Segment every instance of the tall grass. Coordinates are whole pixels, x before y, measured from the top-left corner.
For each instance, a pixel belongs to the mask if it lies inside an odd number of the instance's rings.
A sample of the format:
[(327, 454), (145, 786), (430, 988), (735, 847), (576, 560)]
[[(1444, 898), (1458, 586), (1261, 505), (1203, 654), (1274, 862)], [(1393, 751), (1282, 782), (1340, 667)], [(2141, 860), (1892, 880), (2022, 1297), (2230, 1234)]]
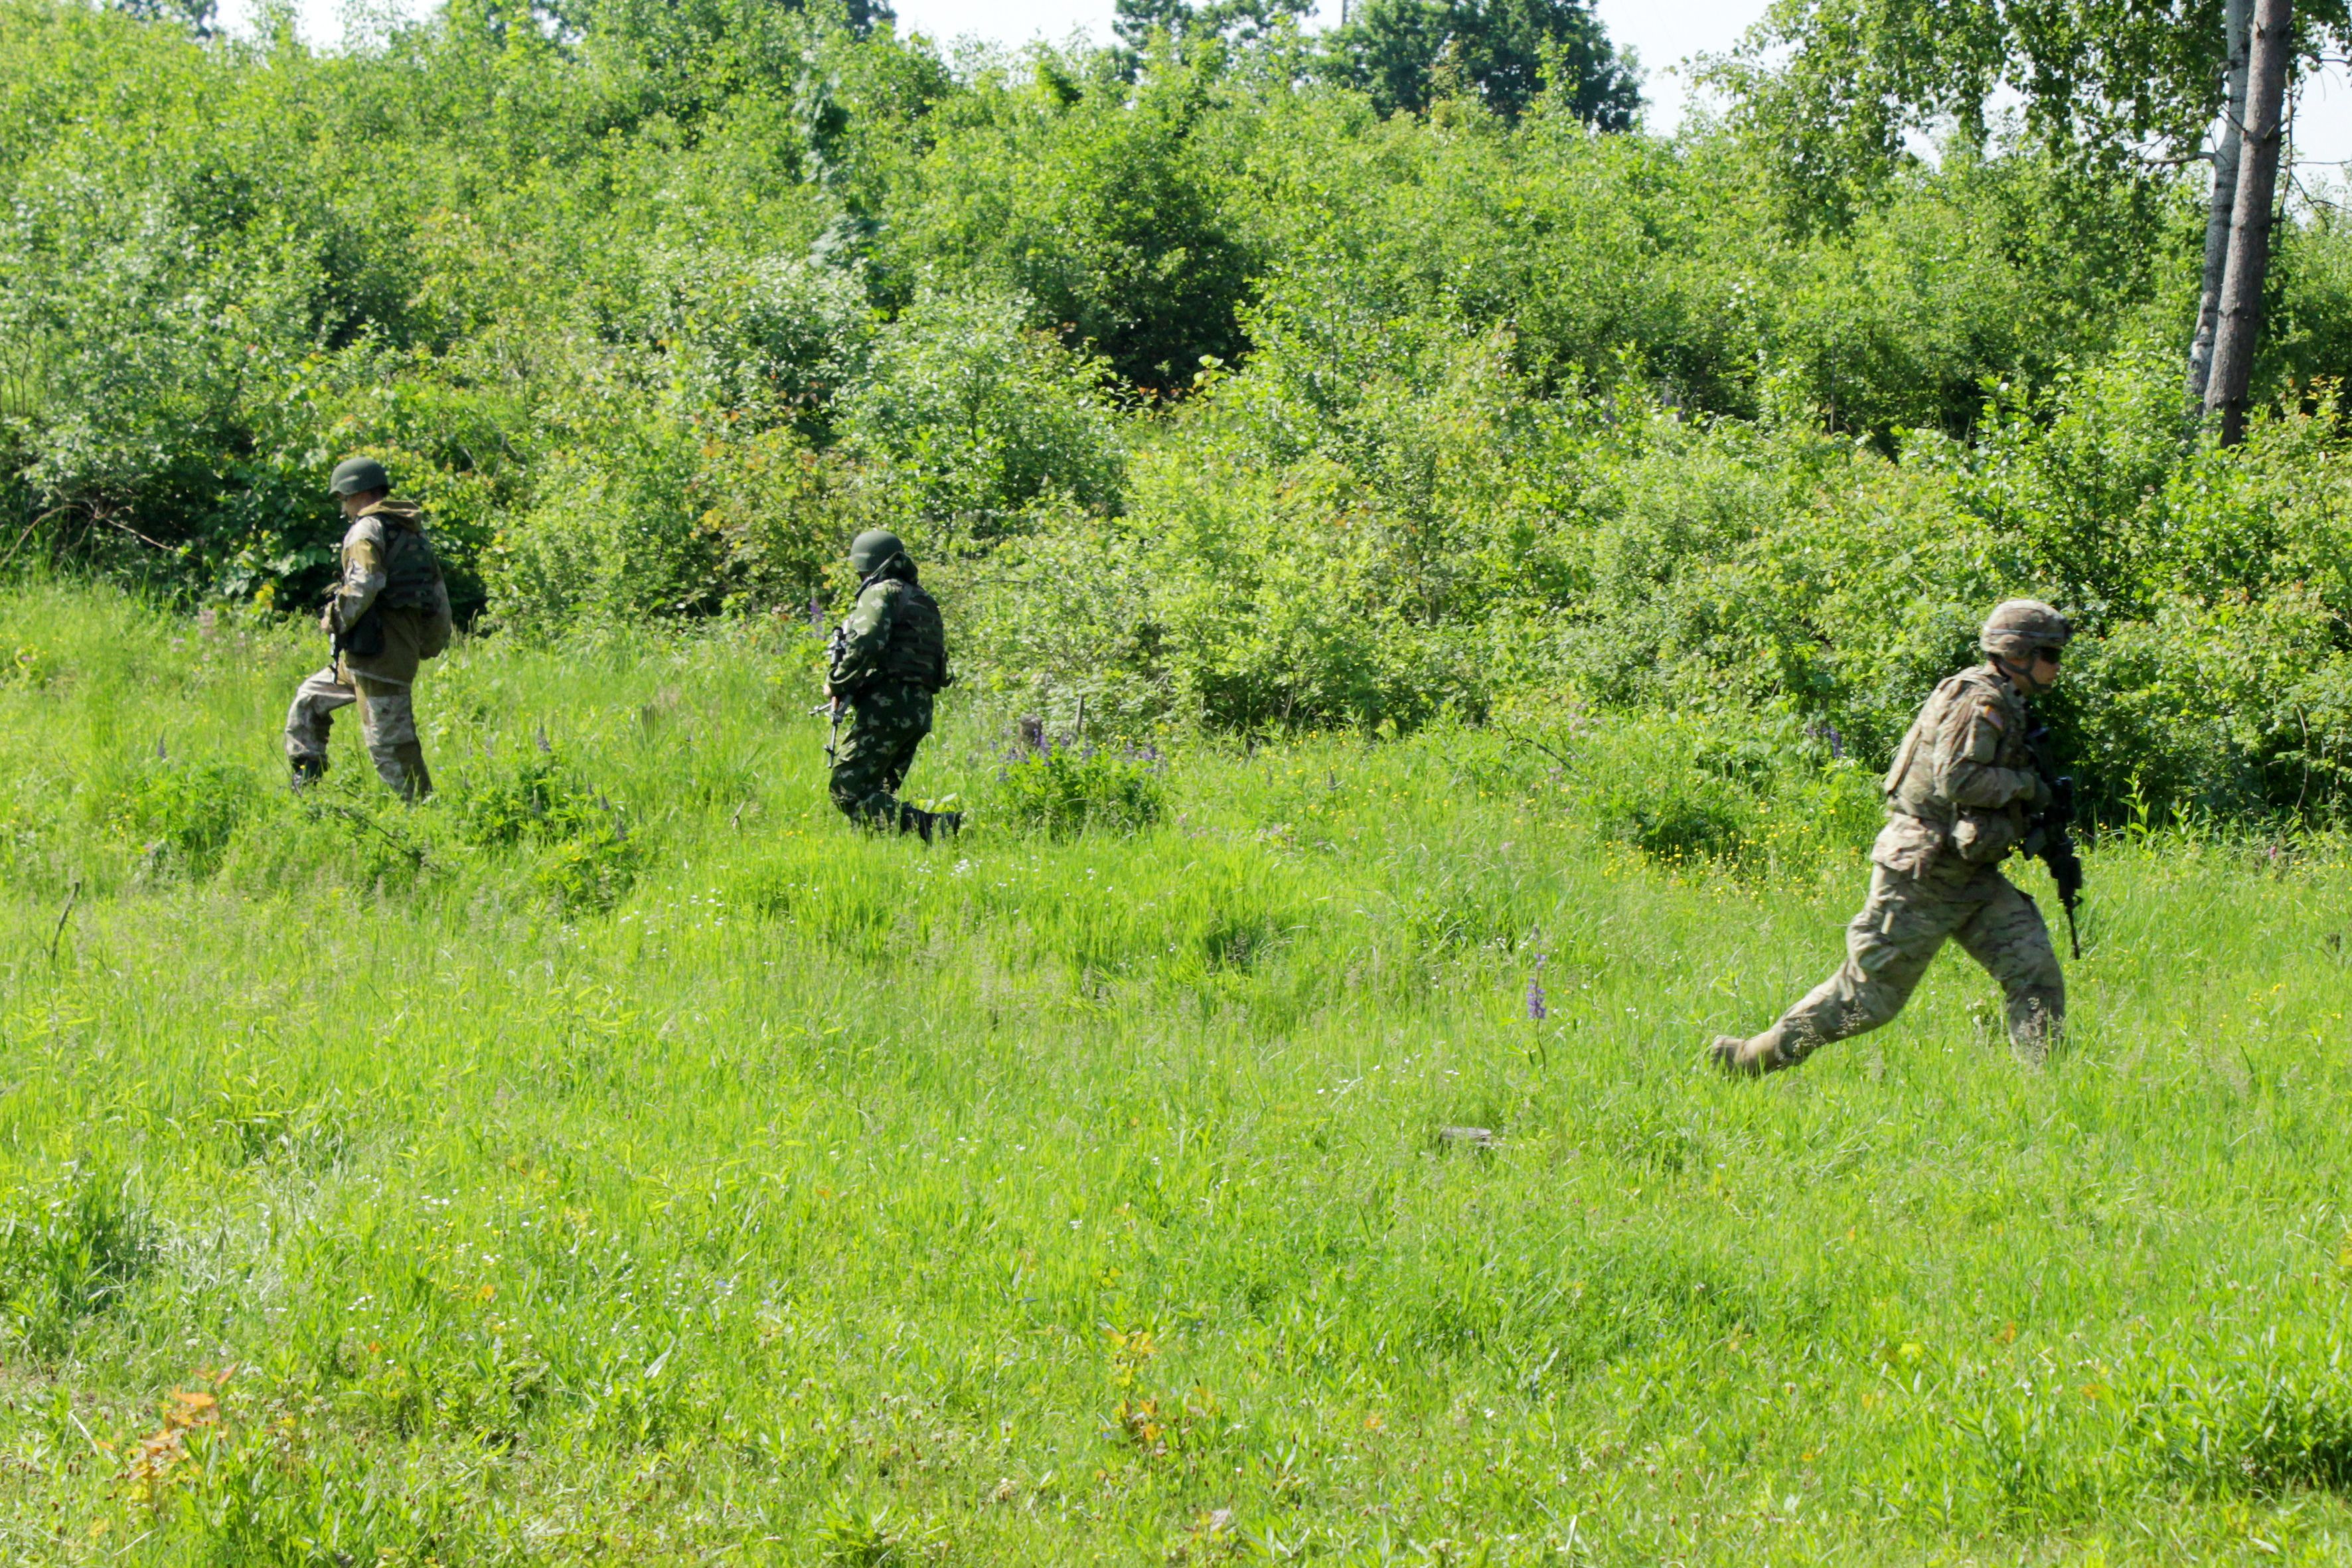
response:
[[(459, 646), (419, 689), (440, 799), (404, 809), (373, 785), (352, 733), (308, 803), (280, 790), (276, 727), (315, 648), (270, 625), (173, 619), (107, 592), (36, 585), (1, 599), (0, 934), (0, 1541), (37, 1563), (2200, 1561), (2352, 1552), (2352, 1232), (2346, 1214), (2352, 872), (2337, 845), (2175, 833), (2101, 841), (2068, 1049), (2038, 1070), (2007, 1056), (1990, 983), (1949, 954), (1898, 1024), (1766, 1084), (1722, 1084), (1696, 1066), (1710, 1032), (1756, 1026), (1834, 962), (1869, 830), (1867, 781), (1794, 752), (1732, 768), (1692, 732), (1585, 718), (1262, 749), (1175, 744), (1158, 821), (1075, 832), (1007, 826), (1002, 720), (955, 700), (909, 787), (973, 813), (956, 844), (856, 837), (824, 801), (805, 633), (734, 626), (689, 637)], [(1684, 799), (1687, 833), (1641, 808)]]

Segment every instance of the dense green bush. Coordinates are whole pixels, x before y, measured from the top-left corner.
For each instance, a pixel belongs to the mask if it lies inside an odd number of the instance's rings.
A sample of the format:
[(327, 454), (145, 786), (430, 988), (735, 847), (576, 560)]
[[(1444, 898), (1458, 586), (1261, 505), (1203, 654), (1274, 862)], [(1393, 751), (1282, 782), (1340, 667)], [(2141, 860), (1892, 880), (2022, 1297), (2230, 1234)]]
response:
[(583, 781), (542, 742), (539, 751), (505, 759), (487, 755), (456, 772), (451, 807), (456, 835), (463, 842), (491, 849), (526, 849), (534, 855), (533, 882), (566, 911), (608, 910), (631, 886), (642, 858), (641, 840), (633, 837), (624, 813)]
[(1115, 506), (1121, 484), (1119, 442), (1099, 366), (1022, 327), (1019, 300), (926, 292), (877, 335), (866, 371), (845, 390), (841, 410), (849, 449), (869, 462), (890, 510), (925, 539), (945, 545), (992, 540), (1013, 527), (1029, 510), (1061, 498), (1094, 510)]
[(114, 1304), (153, 1258), (158, 1245), (153, 1224), (127, 1176), (71, 1165), (55, 1181), (13, 1194), (6, 1212), (0, 1215), (0, 1310), (35, 1356), (56, 1358), (69, 1349), (78, 1324)]
[(992, 814), (1014, 828), (1066, 837), (1089, 832), (1133, 832), (1157, 824), (1165, 810), (1164, 766), (1156, 752), (1056, 742), (1042, 738), (1034, 745), (1024, 744), (999, 768)]
[[(2087, 628), (2051, 714), (2102, 812), (2336, 813), (2352, 764), (2352, 586), (2335, 375), (2352, 368), (2352, 237), (2323, 213), (2287, 225), (2262, 376), (2274, 412), (2231, 452), (2188, 426), (2177, 387), (2200, 229), (2195, 179), (2063, 158), (1993, 129), (1843, 188), (1835, 212), (1792, 213), (1773, 150), (1701, 117), (1671, 140), (1613, 125), (1600, 36), (1567, 8), (1584, 61), (1431, 59), (1423, 94), (1354, 89), (1322, 68), (1357, 46), (1188, 9), (1145, 49), (946, 55), (855, 6), (600, 5), (548, 32), (463, 3), (337, 53), (215, 38), (64, 0), (0, 0), (0, 569), (73, 560), (215, 598), (306, 609), (329, 574), (341, 523), (318, 490), (341, 453), (375, 451), (426, 505), (462, 611), (509, 634), (836, 604), (845, 540), (876, 522), (905, 531), (951, 601), (963, 690), (1139, 738), (1166, 724), (1238, 731), (1403, 731), (1566, 691), (1604, 709), (1826, 728), (1858, 766), (1878, 763), (1993, 600), (2034, 592), (2065, 605)], [(1656, 802), (1626, 818), (1634, 839), (1729, 845), (1740, 837), (1712, 806), (1672, 828)]]

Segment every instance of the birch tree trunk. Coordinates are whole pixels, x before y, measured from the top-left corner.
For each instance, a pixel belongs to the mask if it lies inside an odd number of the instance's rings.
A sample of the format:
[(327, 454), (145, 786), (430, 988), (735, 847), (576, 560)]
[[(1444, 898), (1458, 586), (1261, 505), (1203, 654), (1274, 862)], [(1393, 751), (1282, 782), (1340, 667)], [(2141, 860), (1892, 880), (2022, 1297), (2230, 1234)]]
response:
[(2221, 130), (2214, 147), (2212, 183), (2203, 258), (2200, 310), (2188, 362), (2188, 400), (2191, 407), (2201, 408), (2205, 402), (2231, 237), (2247, 103), (2252, 0), (2225, 0), (2226, 81)]
[(2205, 409), (2221, 414), (2223, 444), (2233, 445), (2242, 438), (2254, 350), (2261, 326), (2263, 296), (2269, 258), (2273, 210), (2282, 142), (2285, 85), (2290, 63), (2292, 0), (2256, 0), (2250, 52), (2247, 117)]

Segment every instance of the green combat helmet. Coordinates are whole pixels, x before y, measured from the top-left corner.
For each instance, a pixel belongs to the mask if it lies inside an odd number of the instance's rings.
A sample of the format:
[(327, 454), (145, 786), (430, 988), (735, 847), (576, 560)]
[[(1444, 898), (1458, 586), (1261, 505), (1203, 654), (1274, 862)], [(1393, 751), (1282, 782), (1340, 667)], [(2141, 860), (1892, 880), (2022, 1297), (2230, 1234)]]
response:
[(2062, 614), (2044, 602), (2028, 599), (2012, 599), (1998, 605), (1983, 626), (1979, 646), (1990, 656), (2018, 662), (2029, 661), (2037, 649), (2063, 647), (2070, 641), (2074, 630)]
[(871, 575), (897, 556), (905, 552), (903, 543), (898, 535), (888, 530), (876, 529), (861, 532), (853, 542), (850, 552), (851, 564), (861, 579)]
[(372, 458), (355, 457), (344, 460), (334, 468), (329, 485), (330, 493), (337, 497), (345, 497), (374, 491), (388, 491), (391, 488), (388, 473), (381, 463)]

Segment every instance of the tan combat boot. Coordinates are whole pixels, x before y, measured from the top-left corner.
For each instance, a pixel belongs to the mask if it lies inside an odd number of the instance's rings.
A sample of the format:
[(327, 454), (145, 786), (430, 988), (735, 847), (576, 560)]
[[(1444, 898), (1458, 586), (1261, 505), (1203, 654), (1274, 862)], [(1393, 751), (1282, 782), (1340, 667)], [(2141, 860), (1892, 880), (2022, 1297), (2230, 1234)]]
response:
[(1730, 1077), (1756, 1077), (1783, 1069), (1794, 1064), (1781, 1050), (1774, 1030), (1761, 1035), (1749, 1038), (1723, 1035), (1716, 1037), (1709, 1050), (1714, 1066)]

